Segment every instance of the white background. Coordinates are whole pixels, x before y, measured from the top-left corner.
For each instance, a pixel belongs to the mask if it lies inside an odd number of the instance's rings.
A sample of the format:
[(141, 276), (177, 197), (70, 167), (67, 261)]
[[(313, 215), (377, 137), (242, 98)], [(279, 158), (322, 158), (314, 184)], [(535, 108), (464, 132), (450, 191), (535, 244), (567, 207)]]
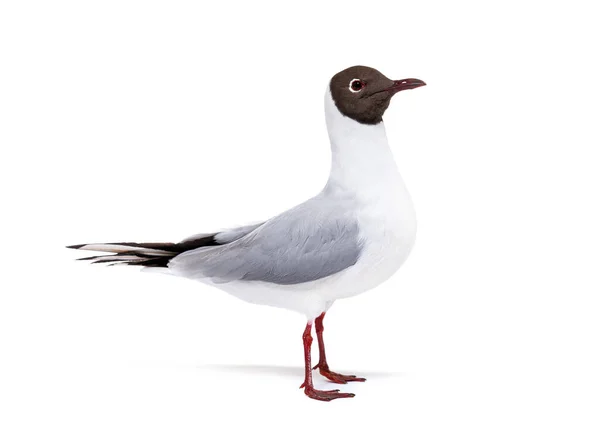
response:
[[(161, 2), (151, 1), (53, 2), (5, 1), (0, 8), (0, 126), (2, 217), (2, 271), (0, 311), (0, 446), (215, 446), (236, 445), (393, 446), (599, 446), (600, 440), (599, 290), (600, 226), (598, 23), (590, 1), (549, 2), (521, 1), (480, 2), (445, 2)], [(416, 247), (402, 270), (378, 289), (334, 305), (326, 320), (326, 339), (332, 369), (365, 375), (369, 381), (341, 387), (357, 393), (354, 399), (325, 403), (308, 400), (301, 391), (303, 315), (251, 305), (191, 281), (75, 262), (76, 253), (62, 248), (68, 244), (111, 241), (176, 241), (192, 234), (267, 218), (319, 192), (327, 177), (330, 157), (322, 109), (325, 86), (332, 75), (353, 64), (373, 65), (391, 78), (417, 77), (426, 81), (428, 87), (398, 94), (385, 117), (390, 142), (417, 209), (419, 228)]]

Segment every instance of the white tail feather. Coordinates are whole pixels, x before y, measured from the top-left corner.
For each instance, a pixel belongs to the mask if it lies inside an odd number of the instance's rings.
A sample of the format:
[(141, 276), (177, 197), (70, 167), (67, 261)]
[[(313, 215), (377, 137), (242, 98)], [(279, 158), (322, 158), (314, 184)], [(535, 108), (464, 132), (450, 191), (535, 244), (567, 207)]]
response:
[(125, 245), (107, 244), (88, 244), (83, 246), (79, 247), (80, 250), (88, 250), (92, 251), (117, 253), (131, 252), (135, 252), (143, 255), (162, 256), (171, 256), (174, 254), (168, 251), (149, 248), (130, 246)]

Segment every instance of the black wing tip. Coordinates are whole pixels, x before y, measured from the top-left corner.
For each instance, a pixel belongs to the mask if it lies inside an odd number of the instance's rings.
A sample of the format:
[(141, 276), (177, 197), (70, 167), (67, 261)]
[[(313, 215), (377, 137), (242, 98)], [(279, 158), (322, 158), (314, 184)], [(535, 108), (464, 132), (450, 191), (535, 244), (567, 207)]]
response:
[[(143, 259), (132, 261), (120, 261), (116, 260), (116, 264), (137, 265), (152, 267), (166, 267), (170, 259), (186, 251), (192, 250), (201, 247), (223, 245), (217, 241), (214, 234), (198, 238), (177, 243), (145, 243), (125, 242), (105, 243), (97, 245), (111, 245), (130, 248), (130, 250), (121, 252), (115, 251), (121, 256), (128, 255), (134, 255), (139, 256)], [(138, 248), (161, 250), (166, 253), (159, 256), (146, 255), (142, 252), (138, 252)], [(79, 244), (66, 246), (69, 249), (79, 249), (97, 244)], [(99, 263), (95, 260), (102, 258), (102, 256), (89, 256), (91, 257), (80, 258), (77, 260), (90, 261), (95, 261), (91, 263)], [(94, 250), (97, 251), (114, 251), (116, 250)], [(108, 261), (99, 261), (103, 263)]]

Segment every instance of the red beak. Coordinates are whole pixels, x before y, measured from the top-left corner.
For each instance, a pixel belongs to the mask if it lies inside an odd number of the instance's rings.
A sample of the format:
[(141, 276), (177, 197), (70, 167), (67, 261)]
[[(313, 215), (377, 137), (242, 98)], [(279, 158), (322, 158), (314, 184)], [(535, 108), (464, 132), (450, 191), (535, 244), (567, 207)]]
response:
[(395, 93), (404, 90), (412, 89), (424, 86), (427, 84), (423, 81), (418, 79), (410, 78), (405, 79), (393, 81), (393, 85), (389, 88), (385, 90), (390, 91)]

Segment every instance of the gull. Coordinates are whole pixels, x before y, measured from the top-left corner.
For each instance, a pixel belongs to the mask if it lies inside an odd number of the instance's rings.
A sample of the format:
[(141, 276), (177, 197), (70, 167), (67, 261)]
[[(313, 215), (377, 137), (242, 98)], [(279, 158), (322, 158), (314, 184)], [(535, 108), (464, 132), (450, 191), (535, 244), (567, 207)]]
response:
[[(392, 276), (406, 260), (415, 242), (416, 222), (414, 207), (390, 150), (382, 117), (395, 93), (427, 85), (419, 79), (390, 80), (376, 69), (364, 66), (353, 66), (333, 75), (327, 87), (325, 97), (325, 115), (332, 157), (329, 179), (321, 192), (308, 200), (264, 222), (216, 232), (196, 235), (177, 243), (112, 243), (72, 245), (67, 248), (105, 252), (112, 254), (80, 258), (94, 263), (123, 264), (154, 269), (207, 284), (248, 302), (293, 310), (306, 315), (307, 322), (303, 335), (305, 375), (301, 388), (308, 397), (323, 401), (354, 397), (353, 393), (315, 389), (312, 376), (314, 368), (333, 383), (342, 384), (366, 379), (332, 372), (327, 362), (323, 336), (325, 314), (336, 300), (357, 295), (377, 286)], [(312, 325), (318, 338), (319, 360), (313, 369), (311, 364)]]

